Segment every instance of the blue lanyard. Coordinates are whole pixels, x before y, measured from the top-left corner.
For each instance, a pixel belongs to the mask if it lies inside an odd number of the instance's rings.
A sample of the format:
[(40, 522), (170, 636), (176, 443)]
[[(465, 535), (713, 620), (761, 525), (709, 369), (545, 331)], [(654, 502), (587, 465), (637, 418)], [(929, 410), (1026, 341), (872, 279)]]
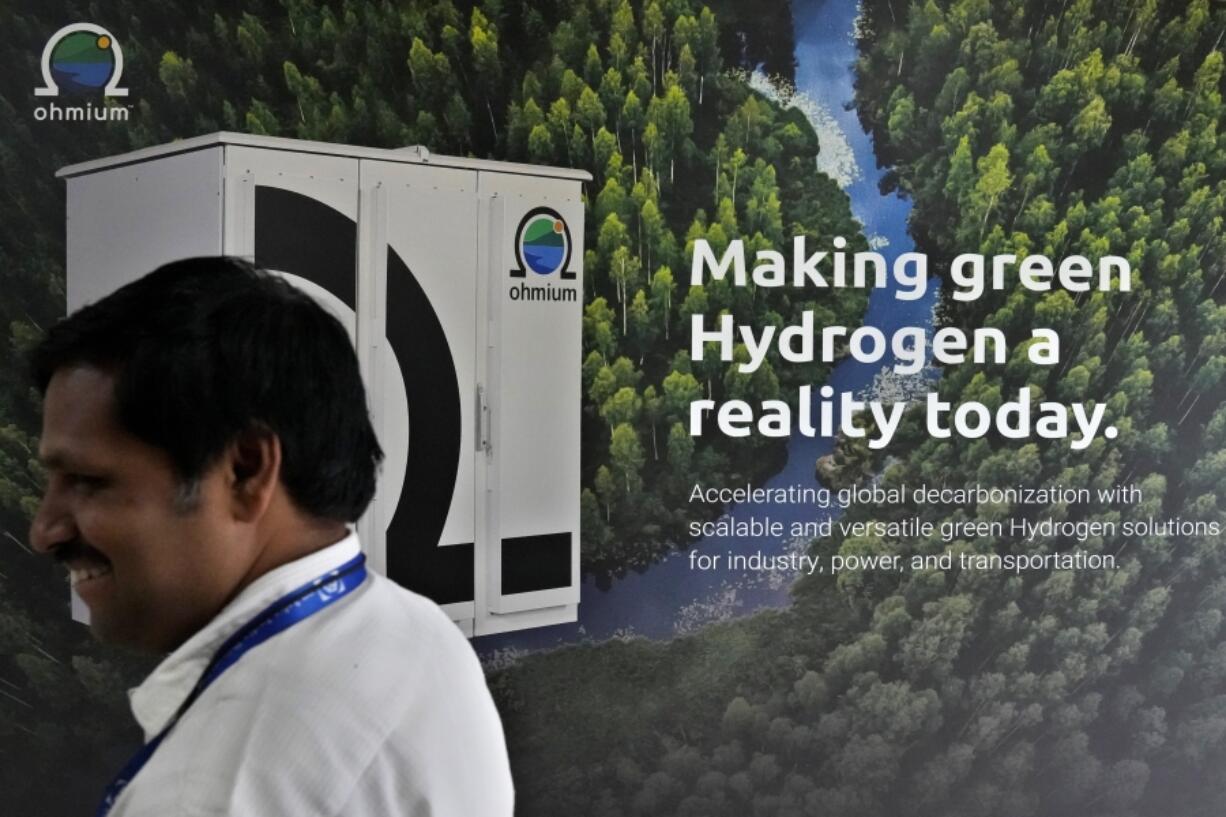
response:
[(226, 640), (213, 657), (191, 692), (162, 731), (140, 749), (128, 762), (106, 790), (103, 799), (96, 812), (96, 817), (106, 817), (121, 793), (152, 756), (162, 741), (200, 695), (226, 670), (251, 649), (341, 599), (362, 584), (367, 574), (364, 554), (360, 554), (349, 561), (290, 592), (267, 607)]

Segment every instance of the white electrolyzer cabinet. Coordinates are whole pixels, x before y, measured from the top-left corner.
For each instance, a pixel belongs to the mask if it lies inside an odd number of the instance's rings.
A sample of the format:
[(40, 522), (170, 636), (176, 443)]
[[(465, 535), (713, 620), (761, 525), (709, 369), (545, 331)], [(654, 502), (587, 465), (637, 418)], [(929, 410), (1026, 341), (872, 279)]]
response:
[(579, 598), (580, 376), (583, 236), (582, 171), (434, 155), (422, 148), (386, 150), (221, 132), (68, 167), (57, 174), (67, 180), (67, 307), (70, 312), (167, 262), (193, 256), (224, 254), (245, 257), (304, 288), (343, 322), (355, 343), (385, 460), (374, 501), (357, 527), (370, 564), (394, 580), (437, 601), (470, 636), (576, 621)]

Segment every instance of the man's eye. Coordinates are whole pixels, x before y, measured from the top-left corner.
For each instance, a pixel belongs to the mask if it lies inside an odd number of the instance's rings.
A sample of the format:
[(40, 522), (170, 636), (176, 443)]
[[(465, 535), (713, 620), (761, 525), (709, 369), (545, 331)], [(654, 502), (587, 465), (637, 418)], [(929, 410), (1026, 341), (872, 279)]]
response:
[(70, 486), (75, 490), (82, 493), (90, 493), (103, 487), (105, 482), (104, 478), (92, 475), (74, 474), (67, 474), (66, 478)]

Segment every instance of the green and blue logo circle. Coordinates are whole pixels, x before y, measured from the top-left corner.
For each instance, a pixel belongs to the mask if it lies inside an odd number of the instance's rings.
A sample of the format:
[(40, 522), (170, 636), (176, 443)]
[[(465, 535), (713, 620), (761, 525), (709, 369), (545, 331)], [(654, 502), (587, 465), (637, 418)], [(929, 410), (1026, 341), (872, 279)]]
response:
[(571, 255), (571, 238), (568, 226), (559, 213), (548, 207), (538, 207), (528, 212), (521, 221), (516, 236), (516, 253), (521, 270), (530, 270), (539, 275), (546, 276), (566, 269)]
[(52, 76), (61, 92), (72, 94), (88, 93), (105, 88), (115, 70), (114, 51), (111, 47), (112, 41), (110, 37), (77, 30), (60, 39), (53, 47), (50, 60)]
[(106, 29), (91, 23), (77, 23), (63, 27), (49, 39), (44, 49), (42, 60), (44, 87), (34, 90), (37, 96), (102, 94), (106, 96), (126, 96), (127, 89), (118, 87), (123, 68), (123, 55), (116, 38)]

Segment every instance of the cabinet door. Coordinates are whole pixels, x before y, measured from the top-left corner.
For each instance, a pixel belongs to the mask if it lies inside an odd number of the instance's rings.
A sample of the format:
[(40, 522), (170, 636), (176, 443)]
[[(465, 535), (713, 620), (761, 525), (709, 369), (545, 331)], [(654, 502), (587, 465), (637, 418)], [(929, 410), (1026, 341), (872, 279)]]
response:
[(383, 536), (386, 574), (400, 584), (435, 600), (470, 633), (473, 618), (477, 433), (476, 424), (477, 208), (475, 172), (423, 165), (365, 160), (361, 162), (360, 287), (372, 297), (359, 312), (359, 347), (370, 360), (372, 403), (387, 461), (376, 501), (375, 541)]
[(222, 246), (222, 148), (216, 146), (132, 164), (125, 164), (69, 178), (67, 186), (66, 277), (68, 313), (101, 298), (166, 263), (193, 256), (219, 254)]
[(283, 150), (227, 145), (225, 149), (225, 195), (223, 243), (224, 253), (254, 260), (254, 264), (278, 273), (311, 294), (342, 321), (353, 338), (356, 330), (357, 290), (356, 239), (358, 204), (358, 163), (356, 159)]
[(484, 596), (478, 600), (476, 633), (483, 634), (576, 620), (579, 597), (579, 503), (583, 210), (578, 182), (482, 171), (480, 177), (482, 199), (488, 216), (483, 287), (489, 316), (486, 343), (488, 410), (491, 429), (486, 517)]
[[(253, 260), (256, 265), (280, 275), (309, 294), (342, 323), (356, 344), (362, 310), (369, 294), (359, 289), (357, 249), (359, 205), (359, 164), (357, 159), (294, 151), (226, 145), (224, 169), (225, 193), (223, 241), (224, 253)], [(371, 533), (375, 507), (373, 502), (357, 525), (362, 545), (373, 568), (382, 570), (381, 554)], [(360, 346), (357, 350), (371, 409), (376, 408), (370, 394), (371, 376)], [(385, 464), (379, 482), (386, 482), (390, 474)], [(372, 420), (378, 421), (378, 413), (372, 410)]]

